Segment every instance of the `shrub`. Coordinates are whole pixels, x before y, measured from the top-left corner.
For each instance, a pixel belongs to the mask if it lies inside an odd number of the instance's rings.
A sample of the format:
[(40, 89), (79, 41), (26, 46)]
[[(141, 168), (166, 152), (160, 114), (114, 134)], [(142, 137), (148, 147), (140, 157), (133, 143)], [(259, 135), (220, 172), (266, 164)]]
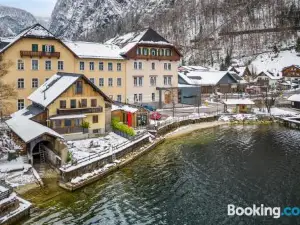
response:
[(134, 129), (126, 125), (121, 122), (120, 121), (118, 118), (113, 118), (111, 124), (113, 129), (120, 131), (130, 136), (134, 136), (135, 134)]
[(81, 126), (82, 128), (86, 128), (86, 129), (90, 128), (90, 123), (86, 121), (83, 121)]

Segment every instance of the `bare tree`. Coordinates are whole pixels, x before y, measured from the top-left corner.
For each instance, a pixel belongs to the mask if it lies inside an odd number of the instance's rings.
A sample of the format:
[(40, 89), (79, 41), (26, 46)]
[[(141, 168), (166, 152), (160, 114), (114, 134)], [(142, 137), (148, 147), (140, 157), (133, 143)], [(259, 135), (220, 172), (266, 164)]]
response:
[(261, 94), (261, 96), (262, 100), (269, 114), (270, 112), (271, 114), (271, 107), (275, 105), (276, 100), (279, 96), (280, 94), (277, 90), (273, 89), (266, 88), (264, 93), (263, 91)]
[(0, 115), (2, 120), (3, 111), (6, 111), (8, 108), (10, 104), (6, 101), (8, 101), (17, 97), (17, 94), (15, 86), (13, 84), (9, 84), (3, 81), (3, 79), (9, 72), (9, 68), (14, 64), (10, 61), (4, 60), (2, 56), (0, 54)]

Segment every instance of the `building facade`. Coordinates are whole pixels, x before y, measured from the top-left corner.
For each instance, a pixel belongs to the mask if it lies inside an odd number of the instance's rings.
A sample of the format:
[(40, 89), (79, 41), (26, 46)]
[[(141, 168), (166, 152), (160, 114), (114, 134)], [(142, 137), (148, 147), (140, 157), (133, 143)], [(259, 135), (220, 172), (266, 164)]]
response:
[(130, 33), (123, 36), (114, 38), (106, 43), (118, 45), (121, 49), (121, 54), (126, 60), (126, 102), (131, 104), (135, 103), (146, 103), (155, 105), (170, 104), (176, 102), (177, 104), (178, 94), (177, 87), (178, 81), (177, 70), (181, 55), (174, 45), (173, 45), (153, 30), (150, 28), (141, 32)]
[(84, 74), (98, 87), (114, 100), (124, 101), (125, 97), (125, 78), (126, 68), (125, 60), (119, 54), (119, 47), (112, 45), (107, 45), (95, 43), (77, 42), (63, 41), (56, 37), (41, 25), (37, 24), (25, 30), (17, 36), (12, 38), (1, 38), (0, 47), (0, 53), (3, 57), (3, 61), (12, 62), (12, 66), (9, 68), (9, 72), (3, 79), (4, 82), (14, 84), (17, 90), (18, 94), (17, 98), (6, 102), (3, 112), (6, 114), (17, 111), (31, 104), (31, 101), (26, 98), (53, 75), (57, 72), (79, 73)]
[(291, 66), (283, 68), (282, 72), (282, 76), (286, 82), (287, 81), (288, 81), (299, 84), (300, 82), (300, 67), (297, 65), (291, 65)]

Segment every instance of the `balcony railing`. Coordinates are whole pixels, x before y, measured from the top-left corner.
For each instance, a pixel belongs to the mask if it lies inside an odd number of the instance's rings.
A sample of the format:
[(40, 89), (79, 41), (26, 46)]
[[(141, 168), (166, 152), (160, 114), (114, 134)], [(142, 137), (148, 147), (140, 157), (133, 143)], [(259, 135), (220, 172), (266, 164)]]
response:
[(57, 115), (70, 115), (79, 114), (96, 113), (102, 113), (103, 111), (103, 107), (96, 107), (94, 108), (79, 108), (69, 109), (71, 108), (67, 109), (57, 109)]
[(62, 128), (51, 128), (55, 131), (60, 134), (67, 134), (76, 133), (80, 133), (84, 132), (84, 129), (81, 127), (66, 127)]
[(21, 58), (22, 57), (26, 56), (31, 57), (53, 57), (60, 58), (60, 52), (47, 52), (37, 51), (38, 52), (31, 51), (20, 51)]

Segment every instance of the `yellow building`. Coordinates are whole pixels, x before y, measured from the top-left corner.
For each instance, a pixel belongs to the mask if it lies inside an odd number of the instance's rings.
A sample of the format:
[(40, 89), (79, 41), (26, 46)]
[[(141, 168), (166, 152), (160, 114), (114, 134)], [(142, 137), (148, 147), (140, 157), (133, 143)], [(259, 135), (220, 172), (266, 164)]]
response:
[(30, 100), (26, 98), (56, 72), (80, 73), (84, 74), (98, 87), (114, 100), (122, 101), (126, 99), (125, 92), (125, 74), (126, 70), (124, 60), (119, 54), (119, 48), (114, 45), (108, 45), (93, 43), (63, 41), (57, 38), (41, 25), (37, 24), (20, 33), (18, 36), (11, 38), (1, 38), (0, 45), (0, 53), (5, 61), (10, 61), (14, 64), (10, 68), (8, 73), (4, 78), (4, 82), (11, 83), (16, 86), (18, 93), (17, 99), (6, 104), (4, 108), (4, 113), (7, 114), (23, 108), (31, 104)]

